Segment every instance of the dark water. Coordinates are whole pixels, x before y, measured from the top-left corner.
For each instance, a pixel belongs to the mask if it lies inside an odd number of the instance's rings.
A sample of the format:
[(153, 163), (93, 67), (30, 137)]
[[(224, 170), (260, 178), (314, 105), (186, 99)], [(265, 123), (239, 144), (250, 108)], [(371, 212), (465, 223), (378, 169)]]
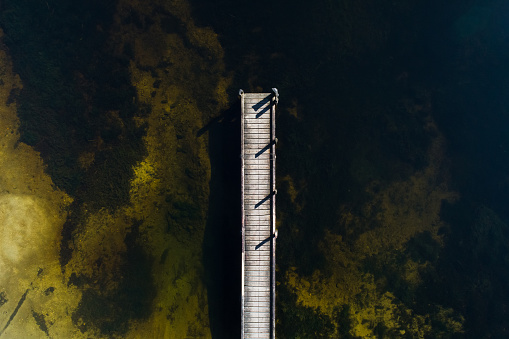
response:
[[(439, 218), (443, 225), (435, 234), (425, 230), (417, 231), (399, 248), (361, 257), (351, 266), (374, 277), (375, 293), (391, 292), (401, 309), (411, 309), (414, 316), (426, 317), (425, 338), (499, 338), (508, 337), (509, 235), (509, 134), (507, 128), (509, 121), (509, 5), (502, 1), (392, 1), (251, 2), (226, 0), (211, 2), (191, 0), (192, 16), (199, 26), (210, 26), (217, 34), (224, 50), (225, 71), (233, 73), (228, 109), (210, 113), (198, 137), (208, 132), (212, 174), (207, 217), (203, 246), (204, 279), (208, 290), (209, 320), (213, 338), (237, 338), (239, 331), (239, 286), (238, 227), (238, 129), (237, 90), (256, 91), (277, 87), (282, 96), (278, 112), (278, 206), (279, 232), (277, 256), (278, 267), (277, 336), (281, 338), (355, 338), (356, 308), (362, 308), (362, 302), (338, 302), (332, 313), (304, 304), (286, 276), (293, 271), (300, 277), (310, 278), (317, 269), (324, 273), (323, 291), (331, 292), (324, 279), (334, 275), (333, 251), (324, 250), (324, 240), (329, 233), (341, 237), (344, 248), (352, 248), (366, 234), (385, 226), (376, 216), (383, 208), (366, 213), (365, 206), (394, 183), (406, 181), (430, 166), (429, 150), (439, 134), (443, 139), (444, 164), (436, 179), (460, 196), (455, 200), (442, 199)], [(128, 203), (130, 168), (146, 155), (142, 140), (145, 130), (132, 124), (131, 117), (148, 108), (131, 99), (136, 95), (128, 74), (129, 49), (119, 57), (104, 46), (115, 9), (114, 3), (97, 1), (77, 2), (2, 1), (1, 22), (15, 67), (25, 85), (22, 93), (12, 93), (20, 99), (21, 139), (41, 152), (55, 185), (76, 197), (75, 203), (62, 233), (61, 262), (65, 266), (71, 251), (68, 245), (79, 219), (79, 207), (84, 201), (92, 208), (117, 208)], [(144, 319), (150, 311), (142, 312), (154, 296), (148, 292), (133, 300), (127, 297), (137, 289), (151, 289), (150, 274), (143, 270), (130, 274), (111, 309), (137, 309), (125, 317)], [(375, 338), (418, 337), (411, 329), (411, 316), (395, 327), (381, 320), (365, 326)], [(79, 154), (91, 147), (86, 141), (100, 136), (105, 144), (92, 168), (76, 171)], [(129, 319), (112, 315), (113, 311), (105, 315), (111, 322), (99, 320), (100, 315), (87, 314), (96, 326), (111, 326), (104, 332), (124, 333)], [(418, 285), (409, 283), (402, 267), (411, 260), (420, 265)], [(464, 319), (461, 331), (444, 321), (440, 309), (451, 309)], [(134, 247), (126, 259), (136, 257), (134, 267), (149, 267), (152, 259)], [(111, 110), (121, 111), (122, 128), (106, 118)], [(363, 222), (345, 223), (345, 208)], [(127, 137), (129, 143), (118, 143), (119, 134)], [(113, 179), (115, 190), (103, 190)], [(437, 129), (423, 128), (432, 120)], [(176, 23), (171, 31), (183, 34)], [(90, 81), (80, 84), (80, 73)], [(313, 282), (319, 291), (322, 281)], [(42, 113), (33, 115), (34, 106)]]
[[(413, 292), (400, 281), (390, 262), (384, 262), (378, 275), (389, 281), (384, 287), (423, 315), (431, 310), (430, 305), (443, 305), (459, 311), (465, 318), (463, 333), (441, 333), (447, 337), (507, 337), (507, 317), (509, 262), (507, 211), (508, 196), (509, 136), (505, 129), (509, 118), (507, 97), (509, 44), (508, 6), (501, 1), (433, 2), (357, 2), (345, 1), (301, 2), (241, 2), (223, 1), (211, 3), (192, 1), (199, 23), (213, 27), (225, 49), (227, 65), (235, 74), (234, 88), (252, 90), (277, 86), (282, 96), (278, 119), (278, 177), (289, 175), (297, 182), (305, 182), (305, 190), (297, 198), (306, 202), (305, 211), (298, 212), (285, 193), (279, 195), (278, 208), (284, 211), (278, 247), (279, 275), (281, 282), (287, 269), (294, 265), (303, 276), (327, 265), (327, 259), (319, 248), (325, 229), (351, 240), (373, 226), (361, 225), (356, 229), (347, 229), (335, 220), (337, 207), (342, 203), (360, 207), (367, 198), (363, 188), (370, 180), (386, 183), (407, 178), (427, 164), (426, 151), (434, 135), (422, 130), (426, 115), (430, 115), (446, 140), (446, 161), (450, 167), (450, 187), (460, 194), (460, 199), (453, 203), (443, 201), (440, 217), (450, 226), (441, 230), (445, 245), (440, 249), (426, 233), (416, 236), (408, 243), (407, 254), (432, 263), (433, 268), (423, 274), (424, 283)], [(294, 308), (295, 299), (280, 282), (278, 293), (278, 336), (283, 338), (328, 336), (334, 326), (341, 328), (340, 320), (324, 317), (305, 308)], [(353, 177), (349, 166), (361, 154), (367, 154), (373, 170), (364, 177)], [(401, 106), (402, 100), (410, 100), (419, 105), (430, 105), (430, 110), (411, 116)], [(280, 112), (298, 105), (300, 121)], [(379, 327), (378, 337), (400, 336)], [(279, 180), (281, 192), (288, 188), (283, 180)]]

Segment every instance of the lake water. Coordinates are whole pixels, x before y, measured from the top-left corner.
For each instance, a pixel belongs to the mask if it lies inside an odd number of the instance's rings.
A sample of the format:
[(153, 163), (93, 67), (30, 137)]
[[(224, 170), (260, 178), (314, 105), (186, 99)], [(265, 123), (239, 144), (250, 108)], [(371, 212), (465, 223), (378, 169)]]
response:
[(1, 89), (0, 164), (0, 334), (7, 337), (102, 338), (237, 338), (240, 331), (239, 126), (238, 88), (255, 92), (278, 88), (281, 95), (277, 113), (277, 221), (277, 338), (499, 338), (508, 336), (509, 230), (509, 149), (507, 88), (509, 83), (509, 6), (502, 1), (438, 2), (406, 1), (238, 2), (228, 1), (67, 1), (4, 0), (0, 5), (0, 26), (3, 31), (0, 59)]

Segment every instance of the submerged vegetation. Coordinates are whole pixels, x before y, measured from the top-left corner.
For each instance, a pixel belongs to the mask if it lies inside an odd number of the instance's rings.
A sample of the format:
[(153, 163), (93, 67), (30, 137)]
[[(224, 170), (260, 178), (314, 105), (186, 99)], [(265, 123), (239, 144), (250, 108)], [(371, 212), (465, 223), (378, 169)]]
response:
[[(44, 311), (34, 305), (33, 329), (21, 323), (8, 326), (11, 334), (43, 332), (52, 336), (85, 337), (155, 337), (180, 338), (184, 335), (197, 338), (211, 337), (201, 253), (208, 204), (210, 168), (207, 152), (207, 135), (199, 132), (205, 122), (224, 106), (227, 80), (223, 75), (222, 50), (213, 31), (195, 26), (184, 2), (165, 2), (137, 3), (133, 1), (62, 3), (58, 1), (28, 2), (3, 2), (1, 9), (2, 23), (14, 65), (24, 87), (14, 86), (6, 101), (18, 114), (20, 128), (16, 147), (27, 147), (39, 152), (55, 187), (70, 195), (61, 211), (68, 219), (51, 225), (53, 234), (58, 240), (49, 244), (54, 255), (51, 270), (44, 269), (41, 280), (42, 298), (48, 299)], [(6, 308), (15, 297), (14, 287), (4, 285), (0, 291), (5, 294)]]
[(495, 66), (509, 62), (506, 46), (508, 34), (501, 14), (507, 9), (500, 1), (452, 6), (412, 1), (387, 3), (344, 0), (326, 3), (262, 1), (240, 5), (232, 0), (208, 1), (161, 0), (69, 1), (4, 0), (0, 4), (0, 107), (0, 307), (7, 325), (0, 334), (84, 338), (224, 338), (237, 336), (239, 272), (238, 243), (238, 133), (237, 90), (260, 91), (277, 86), (282, 96), (277, 112), (278, 156), (277, 338), (428, 338), (507, 337), (507, 310), (509, 214), (505, 205), (509, 196), (506, 81), (509, 73)]

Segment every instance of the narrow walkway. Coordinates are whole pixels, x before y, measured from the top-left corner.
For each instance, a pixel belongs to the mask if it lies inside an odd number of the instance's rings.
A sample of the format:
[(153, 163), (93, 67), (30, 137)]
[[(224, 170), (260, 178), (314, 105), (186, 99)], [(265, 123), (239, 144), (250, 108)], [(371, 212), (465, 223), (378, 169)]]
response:
[(260, 338), (275, 339), (275, 248), (276, 242), (275, 229), (275, 110), (278, 98), (277, 90), (273, 88), (273, 93), (244, 93), (241, 89), (241, 165), (242, 177), (241, 181), (242, 201), (242, 247), (241, 338)]

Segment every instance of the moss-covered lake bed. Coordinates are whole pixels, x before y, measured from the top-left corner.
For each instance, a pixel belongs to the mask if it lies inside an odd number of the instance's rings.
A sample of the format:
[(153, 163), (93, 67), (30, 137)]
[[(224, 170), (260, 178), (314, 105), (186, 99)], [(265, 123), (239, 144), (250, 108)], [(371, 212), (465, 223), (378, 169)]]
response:
[[(505, 120), (502, 90), (507, 74), (494, 68), (508, 58), (503, 49), (507, 28), (500, 26), (502, 2), (441, 7), (416, 1), (388, 5), (371, 0), (361, 4), (346, 0), (324, 4), (294, 2), (242, 4), (226, 0), (213, 3), (198, 1), (62, 1), (3, 1), (0, 7), (1, 40), (0, 51), (0, 311), (0, 336), (36, 338), (233, 338), (239, 335), (238, 250), (238, 147), (237, 90), (259, 91), (278, 86), (282, 98), (277, 112), (278, 160), (277, 338), (428, 338), (505, 337), (506, 333), (508, 226), (504, 202), (508, 198)], [(432, 12), (438, 20), (432, 24), (421, 18)], [(478, 115), (488, 107), (481, 125)]]

